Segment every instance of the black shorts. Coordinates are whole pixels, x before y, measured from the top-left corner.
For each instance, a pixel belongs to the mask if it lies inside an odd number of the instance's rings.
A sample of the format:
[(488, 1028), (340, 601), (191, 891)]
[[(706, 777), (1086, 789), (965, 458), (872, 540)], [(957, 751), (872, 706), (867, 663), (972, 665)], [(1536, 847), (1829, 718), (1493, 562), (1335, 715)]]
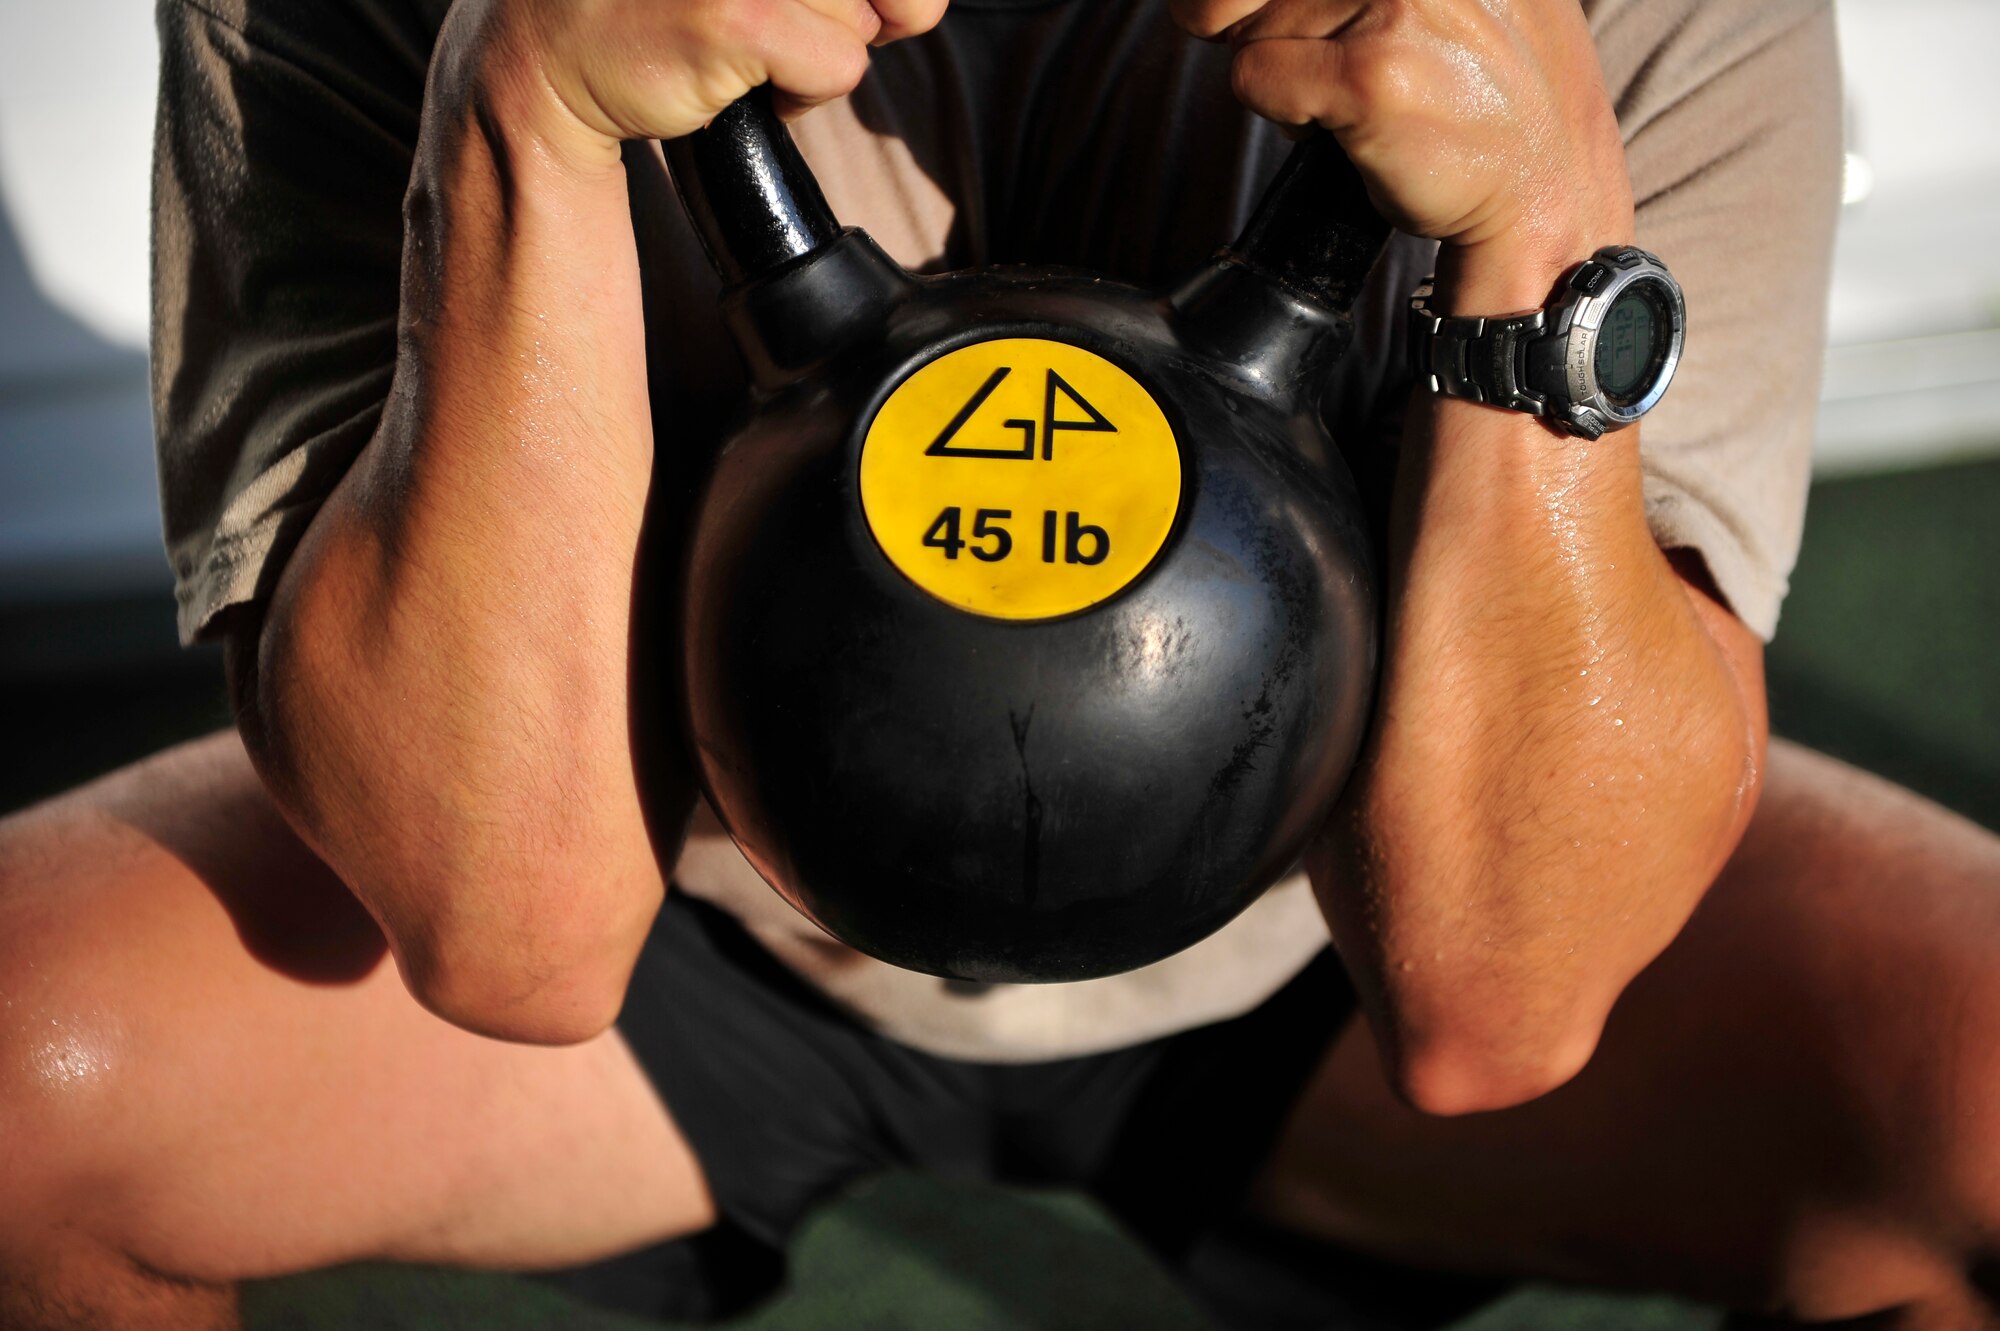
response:
[(620, 1028), (701, 1162), (721, 1215), (757, 1239), (778, 1246), (814, 1205), (864, 1174), (909, 1167), (946, 1176), (1084, 1188), (1162, 1255), (1173, 1256), (1236, 1208), (1307, 1078), (1354, 1006), (1352, 989), (1329, 949), (1259, 1008), (1237, 1018), (1102, 1054), (1025, 1064), (987, 1064), (931, 1056), (876, 1033), (844, 1013), (770, 955), (725, 912), (679, 893), (670, 893), (633, 978)]

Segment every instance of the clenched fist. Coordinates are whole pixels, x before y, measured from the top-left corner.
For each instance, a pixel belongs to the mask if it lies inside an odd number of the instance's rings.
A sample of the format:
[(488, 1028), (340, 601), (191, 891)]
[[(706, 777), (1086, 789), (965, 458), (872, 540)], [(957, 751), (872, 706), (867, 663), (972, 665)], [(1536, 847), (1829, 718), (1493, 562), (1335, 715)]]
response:
[[(1192, 34), (1232, 46), (1234, 91), (1250, 109), (1288, 127), (1316, 124), (1335, 133), (1366, 179), (1377, 207), (1400, 229), (1446, 243), (1440, 276), (1449, 282), (1465, 253), (1492, 248), (1514, 270), (1534, 269), (1512, 308), (1541, 304), (1550, 275), (1603, 245), (1629, 240), (1632, 203), (1620, 137), (1587, 25), (1577, 0), (1174, 0), (1175, 17)], [(1464, 312), (1499, 313), (1485, 305)]]
[(692, 132), (756, 85), (772, 84), (780, 112), (789, 115), (850, 92), (867, 70), (869, 47), (926, 31), (942, 17), (946, 0), (457, 0), (441, 39), (440, 55), (481, 80), (553, 104), (574, 123), (575, 141), (609, 158), (623, 139), (671, 139)]

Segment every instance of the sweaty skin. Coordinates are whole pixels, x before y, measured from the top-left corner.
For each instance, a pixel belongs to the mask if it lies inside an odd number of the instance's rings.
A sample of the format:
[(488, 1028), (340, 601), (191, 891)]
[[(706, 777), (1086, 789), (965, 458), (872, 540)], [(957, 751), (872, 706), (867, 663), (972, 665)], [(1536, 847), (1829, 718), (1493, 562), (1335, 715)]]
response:
[[(294, 556), (268, 620), (232, 643), (243, 728), (263, 775), (225, 731), (0, 822), (0, 1325), (215, 1329), (238, 1324), (235, 1281), (366, 1259), (539, 1269), (590, 1260), (710, 1226), (717, 1209), (694, 1151), (615, 1032), (559, 1050), (470, 1037), (416, 1007), (410, 993), (463, 1025), (527, 1040), (568, 1041), (605, 1020), (661, 885), (634, 791), (622, 675), (634, 534), (651, 453), (630, 216), (606, 125), (661, 96), (660, 132), (788, 64), (818, 8), (768, 0), (731, 28), (724, 1), (589, 3), (569, 27), (529, 0), (460, 0), (439, 48), (414, 169), (395, 399), (362, 459)], [(1992, 1327), (2000, 1252), (2000, 839), (1882, 782), (1778, 744), (1763, 805), (1703, 908), (1620, 998), (1596, 1058), (1563, 1092), (1499, 1113), (1439, 1118), (1396, 1098), (1368, 1027), (1350, 1022), (1297, 1104), (1250, 1197), (1264, 1220), (1419, 1266), (1657, 1287), (1788, 1318), (1915, 1331)], [(1407, 1099), (1445, 1110), (1531, 1095), (1592, 1043), (1603, 1008), (1699, 898), (1755, 794), (1762, 735), (1755, 641), (1710, 594), (1697, 557), (1655, 550), (1640, 520), (1632, 436), (1573, 445), (1522, 419), (1449, 402), (1415, 412), (1400, 492), (1383, 710), (1355, 793), (1312, 867)], [(1383, 205), (1445, 237), (1447, 290), (1462, 309), (1520, 309), (1578, 252), (1611, 238), (1572, 210), (1623, 176), (1576, 180), (1528, 207), (1538, 162), (1438, 131), (1439, 160), (1397, 186), (1389, 152), (1372, 166)], [(1496, 130), (1554, 107), (1544, 149), (1576, 152), (1602, 114), (1568, 4), (1368, 6), (1368, 13), (1466, 78), (1410, 98)], [(1354, 78), (1393, 108), (1413, 77), (1341, 53), (1348, 7), (1292, 10), (1304, 34), (1247, 43), (1241, 81), (1282, 118), (1392, 131), (1401, 116), (1350, 116), (1322, 98)], [(1832, 23), (1818, 10), (1808, 69), (1831, 69)], [(1278, 78), (1288, 58), (1341, 77)], [(888, 32), (856, 21), (841, 51)], [(1453, 43), (1450, 18), (1497, 40)], [(698, 69), (668, 39), (706, 42)], [(355, 916), (350, 884), (388, 933)]]
[[(668, 5), (642, 0), (460, 0), (448, 14), (433, 56), (408, 196), (396, 376), (379, 426), (290, 558), (262, 623), (231, 640), (231, 674), (245, 743), (288, 820), (380, 923), (412, 994), (443, 1017), (482, 1034), (539, 1042), (582, 1041), (609, 1026), (664, 888), (659, 865), (676, 847), (654, 847), (638, 791), (627, 680), (633, 569), (654, 457), (638, 267), (620, 141), (685, 135), (757, 83), (775, 82), (793, 109), (848, 92), (867, 67), (867, 43), (929, 28), (943, 11), (939, 0), (776, 0)], [(678, 837), (692, 792), (685, 784), (654, 804), (663, 836)]]
[[(1619, 993), (1677, 935), (1741, 836), (1753, 809), (1766, 740), (1760, 642), (1712, 595), (1698, 555), (1658, 550), (1644, 520), (1636, 427), (1592, 443), (1566, 438), (1527, 416), (1458, 401), (1420, 398), (1408, 414), (1390, 533), (1389, 623), (1378, 712), (1355, 780), (1308, 861), (1318, 897), (1359, 988), (1397, 1089), (1419, 1108), (1452, 1114), (1520, 1104), (1568, 1080), (1587, 1062)], [(1363, 172), (1377, 206), (1401, 228), (1441, 241), (1436, 308), (1455, 314), (1502, 314), (1541, 307), (1564, 272), (1599, 247), (1633, 240), (1633, 206), (1621, 141), (1582, 11), (1568, 0), (1182, 0), (1176, 16), (1194, 34), (1231, 43), (1235, 90), (1254, 109), (1286, 125), (1318, 124), (1335, 133)]]
[[(370, 907), (418, 999), (467, 1028), (524, 1040), (578, 1040), (608, 1024), (663, 886), (634, 777), (625, 680), (601, 667), (628, 652), (630, 583), (652, 455), (637, 274), (619, 142), (685, 134), (757, 82), (772, 81), (794, 109), (847, 91), (865, 68), (867, 44), (926, 29), (940, 15), (937, 0), (662, 6), (641, 0), (460, 0), (439, 36), (408, 204), (401, 340), (394, 390), (378, 431), (304, 537), (257, 632), (235, 642), (234, 669), (246, 742), (290, 822)], [(1392, 612), (1380, 717), (1352, 797), (1312, 859), (1322, 899), (1407, 1095), (1438, 1111), (1512, 1103), (1556, 1084), (1582, 1063), (1617, 992), (1676, 933), (1748, 817), (1762, 735), (1756, 640), (1655, 549), (1643, 522), (1634, 431), (1591, 446), (1555, 438), (1534, 422), (1457, 402), (1413, 411), (1389, 574)], [(1461, 313), (1535, 306), (1569, 262), (1632, 233), (1629, 185), (1588, 33), (1570, 0), (1220, 3), (1184, 4), (1187, 26), (1236, 44), (1235, 83), (1247, 104), (1287, 124), (1326, 124), (1350, 148), (1392, 220), (1445, 241), (1440, 305)]]

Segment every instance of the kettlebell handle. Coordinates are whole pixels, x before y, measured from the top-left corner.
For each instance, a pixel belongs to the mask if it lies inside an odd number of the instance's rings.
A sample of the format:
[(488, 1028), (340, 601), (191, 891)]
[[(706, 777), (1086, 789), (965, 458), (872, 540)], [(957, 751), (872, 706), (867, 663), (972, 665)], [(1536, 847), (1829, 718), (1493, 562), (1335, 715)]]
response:
[(1348, 314), (1390, 230), (1371, 203), (1361, 176), (1331, 133), (1316, 130), (1293, 147), (1238, 238), (1223, 254), (1270, 279), (1292, 293), (1337, 315)]
[[(756, 88), (723, 110), (707, 127), (663, 145), (674, 180), (714, 268), (727, 286), (765, 275), (839, 238), (842, 232), (817, 183), (775, 110), (768, 85)], [(1340, 315), (1347, 313), (1389, 229), (1371, 206), (1359, 174), (1331, 134), (1318, 131), (1295, 146), (1265, 192), (1253, 216), (1224, 256), (1264, 275), (1296, 295)]]
[(662, 145), (673, 179), (713, 267), (727, 286), (770, 272), (838, 238), (842, 232), (815, 179), (773, 106), (770, 85), (760, 85), (722, 110), (707, 127)]

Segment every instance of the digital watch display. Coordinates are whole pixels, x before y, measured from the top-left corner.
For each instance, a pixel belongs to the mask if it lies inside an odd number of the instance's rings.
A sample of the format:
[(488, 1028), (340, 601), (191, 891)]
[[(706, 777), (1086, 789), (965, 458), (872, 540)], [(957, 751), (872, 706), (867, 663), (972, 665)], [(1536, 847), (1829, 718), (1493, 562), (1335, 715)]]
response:
[(1568, 275), (1554, 300), (1543, 310), (1496, 317), (1439, 315), (1428, 308), (1433, 286), (1427, 282), (1412, 298), (1411, 354), (1418, 380), (1432, 392), (1533, 414), (1570, 433), (1590, 440), (1635, 422), (1661, 400), (1678, 363), (1685, 335), (1685, 303), (1680, 287), (1658, 258), (1633, 246), (1602, 249)]

